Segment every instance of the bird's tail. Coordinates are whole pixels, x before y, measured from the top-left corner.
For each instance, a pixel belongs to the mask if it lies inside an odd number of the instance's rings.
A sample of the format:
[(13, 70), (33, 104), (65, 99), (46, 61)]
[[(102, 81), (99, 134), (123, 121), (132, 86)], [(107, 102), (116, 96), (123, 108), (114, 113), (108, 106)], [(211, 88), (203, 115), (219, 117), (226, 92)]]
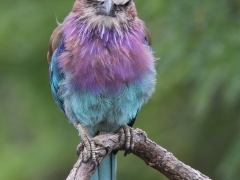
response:
[(91, 180), (116, 180), (116, 174), (117, 162), (116, 155), (112, 153), (108, 155), (103, 159), (98, 167), (98, 168), (90, 179)]

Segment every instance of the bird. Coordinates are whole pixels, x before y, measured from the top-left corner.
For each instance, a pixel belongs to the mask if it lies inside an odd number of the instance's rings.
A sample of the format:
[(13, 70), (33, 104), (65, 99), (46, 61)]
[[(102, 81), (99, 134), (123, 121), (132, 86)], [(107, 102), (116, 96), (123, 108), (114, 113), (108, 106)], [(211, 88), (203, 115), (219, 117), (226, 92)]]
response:
[[(132, 148), (131, 141), (129, 134), (128, 126), (132, 126), (141, 107), (147, 102), (154, 92), (156, 81), (155, 57), (151, 45), (151, 37), (143, 21), (138, 17), (136, 7), (133, 0), (76, 0), (71, 11), (53, 32), (50, 38), (47, 57), (49, 64), (49, 74), (51, 91), (55, 101), (68, 120), (78, 131), (82, 144), (87, 148), (87, 159), (90, 158), (96, 163), (96, 145), (101, 145), (101, 143), (94, 141), (93, 137), (102, 132), (115, 132), (121, 128), (123, 128), (126, 135), (126, 148), (125, 155), (130, 153)], [(91, 178), (91, 180), (116, 180), (116, 154), (113, 152), (104, 158)]]

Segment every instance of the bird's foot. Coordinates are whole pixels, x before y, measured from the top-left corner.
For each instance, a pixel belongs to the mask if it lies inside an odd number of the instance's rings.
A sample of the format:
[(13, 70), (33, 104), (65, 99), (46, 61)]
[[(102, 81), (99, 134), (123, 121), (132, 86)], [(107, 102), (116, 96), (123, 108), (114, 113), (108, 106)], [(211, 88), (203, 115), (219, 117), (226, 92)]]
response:
[[(92, 159), (94, 165), (93, 168), (94, 170), (95, 168), (98, 164), (96, 159), (96, 155), (98, 151), (99, 150), (103, 148), (107, 151), (107, 148), (99, 141), (90, 136), (85, 129), (79, 122), (75, 127), (76, 127), (80, 134), (81, 138), (81, 142), (77, 147), (77, 155), (79, 156), (81, 151), (82, 152), (83, 152), (85, 146), (87, 151), (85, 155), (82, 153), (83, 157), (82, 159), (83, 159), (82, 161), (86, 163), (87, 162), (91, 159)], [(100, 146), (100, 148), (95, 147), (97, 146)]]
[(127, 125), (125, 125), (120, 129), (120, 134), (119, 136), (120, 140), (123, 136), (124, 133), (125, 137), (125, 151), (124, 156), (125, 156), (131, 153), (134, 147), (133, 137), (132, 128)]

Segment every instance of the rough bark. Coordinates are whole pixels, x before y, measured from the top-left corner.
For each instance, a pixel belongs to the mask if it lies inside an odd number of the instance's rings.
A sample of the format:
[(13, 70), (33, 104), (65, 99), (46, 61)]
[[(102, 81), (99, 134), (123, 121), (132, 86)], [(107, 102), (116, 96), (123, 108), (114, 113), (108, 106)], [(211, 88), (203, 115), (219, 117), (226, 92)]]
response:
[[(132, 152), (134, 154), (146, 162), (146, 164), (162, 173), (171, 180), (211, 180), (207, 176), (185, 164), (180, 161), (169, 152), (149, 139), (147, 137), (145, 132), (139, 129), (132, 129), (133, 138), (134, 146)], [(125, 138), (119, 138), (119, 133), (116, 134), (110, 133), (106, 134), (100, 134), (94, 138), (103, 143), (108, 150), (107, 152), (105, 148), (99, 147), (97, 154), (97, 162), (101, 162), (104, 157), (113, 150), (124, 150), (125, 146)], [(67, 178), (67, 180), (89, 180), (92, 175), (96, 169), (91, 159), (87, 162), (82, 162), (86, 154), (86, 150), (87, 149), (83, 148), (76, 163)]]

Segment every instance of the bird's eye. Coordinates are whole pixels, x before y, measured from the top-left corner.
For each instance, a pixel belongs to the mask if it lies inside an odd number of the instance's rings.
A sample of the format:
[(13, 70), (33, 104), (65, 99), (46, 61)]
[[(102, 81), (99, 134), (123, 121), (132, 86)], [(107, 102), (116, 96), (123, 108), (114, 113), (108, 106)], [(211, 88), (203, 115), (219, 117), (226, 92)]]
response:
[(89, 1), (97, 3), (102, 4), (106, 1), (104, 0), (86, 0)]

